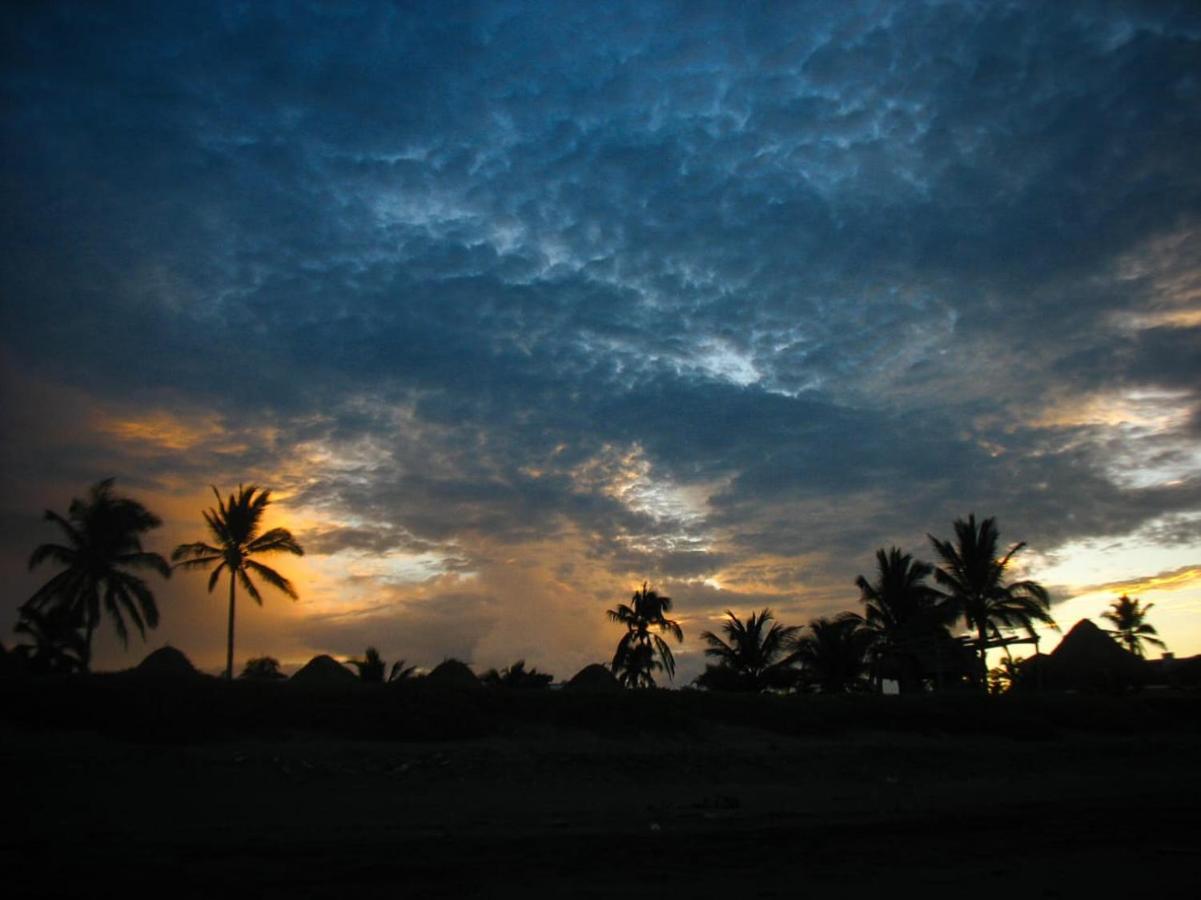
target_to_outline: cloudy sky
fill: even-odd
[[[1201,651],[1201,11],[1193,3],[748,3],[204,4],[28,4],[2,12],[0,430],[0,632],[49,570],[25,571],[30,550],[56,534],[41,518],[105,476],[164,518],[151,548],[204,538],[200,510],[242,481],[274,489],[273,523],[291,527],[308,554],[279,562],[302,593],[239,606],[238,655],[358,654],[368,643],[427,667],[452,654],[483,668],[524,658],[561,676],[610,656],[620,632],[603,615],[644,580],[673,597],[683,626],[682,677],[699,671],[699,637],[728,607],[742,615],[768,605],[789,624],[859,606],[855,575],[871,573],[876,548],[896,544],[922,557],[967,513],[997,517],[1003,542],[1028,541],[1021,571],[1051,586],[1062,624],[1097,614],[1123,590],[1156,604],[1151,620],[1179,655]],[[225,599],[183,571],[157,586],[162,627],[125,651],[104,627],[100,665],[125,666],[167,641],[210,669],[224,662]]]

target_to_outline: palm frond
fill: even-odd
[[[293,599],[298,599],[298,594],[290,581],[271,568],[252,560],[246,560],[244,565],[268,583]]]
[[[303,556],[305,552],[289,531],[283,528],[274,528],[251,541],[246,548],[249,553],[288,552],[297,555]]]
[[[258,590],[249,577],[245,568],[233,569],[238,580],[256,603],[261,606],[262,604],[262,597]]]

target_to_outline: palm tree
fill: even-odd
[[[1015,689],[1021,683],[1023,657],[1008,657],[1002,658],[999,665],[989,670],[988,675],[988,690],[990,694],[1003,694]]]
[[[525,660],[521,659],[511,665],[500,670],[494,668],[487,671],[480,679],[483,683],[492,687],[515,689],[539,689],[548,687],[553,680],[553,674],[539,672],[534,666],[527,670],[525,666]]]
[[[855,613],[843,613],[832,619],[821,617],[809,623],[810,633],[795,640],[796,657],[802,667],[802,679],[825,693],[841,693],[866,689],[868,685],[866,674],[868,670],[867,656],[874,638],[871,632],[863,626],[863,619]]]
[[[402,659],[393,663],[388,679],[388,683],[405,681],[413,676],[417,668],[415,665],[406,665],[406,660]]]
[[[86,669],[87,649],[77,616],[68,605],[52,606],[43,612],[24,605],[13,631],[27,636],[33,640],[33,644],[22,644],[13,648],[13,654],[23,660],[26,670],[38,674],[70,674]]]
[[[882,547],[876,551],[877,573],[874,584],[861,575],[856,580],[865,609],[864,625],[876,636],[877,661],[884,660],[892,665],[901,692],[906,693],[921,688],[921,655],[937,640],[946,636],[946,627],[955,619],[955,611],[950,604],[939,604],[940,594],[925,581],[933,572],[933,566],[915,559],[895,546],[886,552]]]
[[[368,646],[365,651],[364,660],[348,660],[348,665],[353,666],[358,672],[361,681],[368,683],[384,683],[385,664],[378,650],[374,647]]]
[[[289,581],[273,569],[249,558],[257,554],[281,552],[303,555],[303,550],[287,529],[274,528],[260,534],[261,521],[270,499],[270,492],[253,486],[239,486],[237,493],[230,495],[226,503],[214,485],[213,490],[218,506],[202,512],[215,544],[197,542],[179,545],[171,556],[178,567],[204,569],[217,563],[209,579],[208,590],[212,591],[222,571],[229,570],[229,601],[226,678],[232,681],[236,587],[239,582],[258,604],[262,604],[261,595],[250,577],[251,573],[296,600],[297,593]]]
[[[280,662],[275,658],[269,656],[250,658],[238,678],[243,680],[260,681],[274,681],[286,679],[286,675],[280,671]]]
[[[683,640],[683,631],[676,621],[665,617],[672,607],[671,598],[660,595],[644,583],[642,588],[633,594],[632,605],[620,604],[614,609],[606,611],[610,620],[626,625],[627,631],[618,644],[612,663],[612,671],[620,683],[627,687],[655,687],[654,671],[662,670],[674,679],[675,663],[670,647],[659,635],[650,633],[651,627],[674,636],[678,642]]]
[[[976,634],[977,682],[982,691],[987,689],[986,651],[988,639],[1002,637],[1001,629],[1023,628],[1030,637],[1034,637],[1034,620],[1058,628],[1049,613],[1050,597],[1042,584],[1028,580],[1005,583],[1006,570],[1014,556],[1027,545],[1023,542],[1014,545],[1000,558],[997,549],[999,535],[994,518],[988,518],[977,524],[973,513],[967,520],[955,520],[956,543],[928,536],[943,563],[933,574],[941,589],[940,594],[956,613],[956,617],[962,616],[967,628]]]
[[[86,499],[73,499],[66,518],[48,509],[43,517],[57,525],[64,534],[65,544],[43,543],[32,552],[28,565],[31,570],[49,559],[64,568],[40,588],[22,607],[44,615],[52,608],[63,607],[83,631],[82,669],[90,667],[92,639],[103,610],[109,615],[124,646],[128,646],[127,616],[144,640],[146,627],[153,628],[159,623],[155,597],[146,582],[128,569],[148,569],[169,578],[171,570],[163,556],[143,550],[141,535],[161,525],[161,520],[136,500],[114,496],[112,477],[93,484]]]
[[[793,679],[792,665],[795,660],[794,642],[801,626],[785,626],[773,621],[772,611],[765,608],[757,617],[753,612],[745,623],[741,622],[732,611],[726,610],[727,621],[721,627],[728,641],[709,631],[703,632],[702,637],[709,645],[704,654],[718,660],[716,665],[709,665],[697,680],[699,686],[711,688],[756,691],[787,687]]]
[[[1156,629],[1144,620],[1147,614],[1154,605],[1152,602],[1142,607],[1139,598],[1131,599],[1125,594],[1110,604],[1110,609],[1101,615],[1115,627],[1106,631],[1135,656],[1144,657],[1144,643],[1166,649],[1166,644],[1158,638]]]

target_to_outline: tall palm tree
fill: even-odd
[[[726,639],[706,630],[701,636],[709,645],[704,654],[717,660],[717,665],[709,665],[696,682],[703,687],[757,691],[786,687],[791,683],[794,673],[791,667],[795,659],[794,643],[801,626],[784,626],[774,620],[771,610],[765,608],[757,617],[753,612],[744,624],[732,611],[726,610],[727,621],[721,626]]]
[[[953,606],[948,603],[940,604],[941,596],[926,580],[933,574],[933,566],[917,560],[893,546],[886,552],[882,547],[876,551],[877,572],[874,584],[861,575],[856,580],[865,609],[864,624],[875,636],[878,659],[889,664],[895,675],[902,694],[921,688],[921,657],[935,641],[946,636],[946,628],[956,618]]]
[[[997,556],[999,535],[994,518],[988,518],[977,524],[973,513],[967,520],[955,520],[956,539],[954,543],[928,536],[943,564],[933,572],[941,594],[976,636],[977,670],[977,687],[986,690],[986,652],[988,639],[1002,637],[1002,629],[1021,628],[1033,638],[1035,621],[1057,628],[1049,612],[1050,598],[1045,588],[1035,581],[1025,580],[1006,583],[1006,571],[1013,557],[1027,545],[1023,542],[1014,545],[1002,556]]]
[[[1110,609],[1101,615],[1115,627],[1106,631],[1135,656],[1144,657],[1144,643],[1166,649],[1166,644],[1158,638],[1156,628],[1145,621],[1146,615],[1154,605],[1152,602],[1143,607],[1139,599],[1124,595],[1110,604]]]
[[[203,515],[214,543],[197,542],[178,545],[171,557],[178,567],[186,569],[205,569],[217,562],[209,579],[208,590],[212,591],[223,570],[229,572],[229,599],[226,678],[232,681],[236,587],[239,582],[260,606],[263,600],[249,574],[254,573],[267,583],[294,599],[298,596],[291,583],[275,570],[252,559],[253,555],[280,552],[303,555],[303,550],[287,529],[277,527],[260,534],[261,522],[266,508],[270,501],[270,491],[239,484],[238,492],[224,501],[214,485],[212,489],[217,501],[217,507],[204,511]]]
[[[633,594],[632,605],[620,604],[614,609],[606,611],[610,620],[626,625],[627,631],[619,641],[612,663],[612,672],[625,687],[655,687],[654,670],[664,670],[670,678],[674,678],[675,662],[669,645],[657,634],[651,634],[651,628],[674,636],[677,641],[683,641],[683,631],[676,621],[664,617],[673,604],[670,597],[660,595],[645,584]]]
[[[809,622],[810,633],[795,640],[796,656],[801,665],[803,681],[815,686],[823,693],[841,693],[866,689],[868,685],[866,674],[868,670],[867,655],[873,640],[871,632],[863,626],[863,619],[855,613],[843,613],[832,619],[820,618]]]
[[[90,667],[92,638],[103,611],[107,613],[124,645],[128,646],[127,616],[144,640],[146,627],[153,628],[159,623],[155,597],[145,580],[130,570],[147,569],[169,578],[171,570],[163,556],[143,549],[141,535],[161,525],[161,520],[137,501],[113,495],[113,478],[93,484],[86,499],[74,498],[65,517],[47,509],[44,518],[56,524],[64,534],[65,544],[45,543],[34,549],[28,564],[31,570],[49,559],[64,568],[36,591],[22,607],[44,615],[51,608],[63,607],[65,617],[74,620],[83,633],[82,669]]]

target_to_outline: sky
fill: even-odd
[[[439,3],[8,4],[0,15],[0,191],[0,639],[10,645],[17,608],[53,571],[26,568],[32,548],[58,535],[43,518],[105,477],[164,519],[146,543],[159,552],[206,537],[200,511],[242,483],[272,489],[268,524],[290,528],[307,554],[273,559],[301,593],[238,604],[237,660],[269,654],[294,667],[316,653],[357,656],[369,645],[427,668],[452,655],[480,669],[523,659],[562,678],[611,655],[621,632],[604,614],[644,582],[671,597],[683,630],[677,685],[703,667],[701,632],[768,606],[786,625],[861,607],[855,577],[873,574],[876,548],[897,546],[927,561],[958,518],[996,516],[1003,545],[1026,541],[1013,574],[1045,583],[1064,629],[1127,592],[1155,605],[1149,618],[1177,656],[1201,652],[1201,10],[1195,3]],[[226,597],[198,573],[154,581],[161,627],[123,648],[106,622],[97,638],[97,666],[120,669],[167,642],[210,671],[224,665]]]

